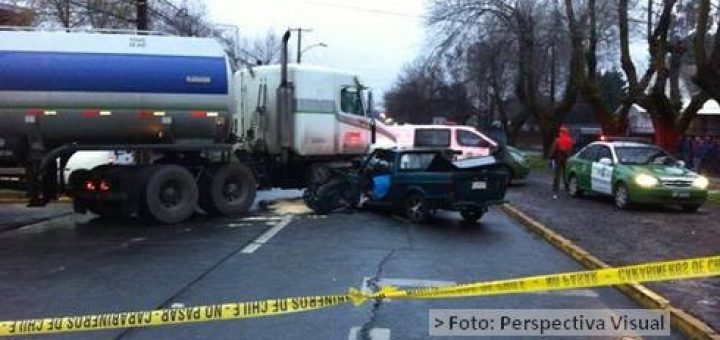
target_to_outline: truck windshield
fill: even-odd
[[[648,147],[643,146],[639,147],[616,147],[615,150],[620,164],[633,164],[637,165],[648,164],[660,164],[669,165],[677,163],[674,157],[669,154],[665,151],[657,147]]]
[[[341,90],[341,108],[342,112],[347,113],[358,115],[364,115],[363,104],[362,105],[361,93],[356,89],[352,87],[348,87]]]

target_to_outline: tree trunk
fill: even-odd
[[[668,115],[656,115],[653,119],[654,132],[655,143],[664,149],[672,153],[677,152],[678,143],[682,134],[675,129],[675,121]]]

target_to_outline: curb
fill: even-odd
[[[641,284],[631,284],[627,285],[616,285],[615,287],[643,307],[650,309],[665,309],[669,311],[671,316],[671,326],[687,337],[693,339],[707,339],[720,340],[720,335],[711,327],[703,321],[678,308],[672,306],[667,299]],[[530,217],[512,205],[506,203],[501,206],[504,212],[521,223],[529,230],[541,236],[554,246],[570,256],[585,267],[591,269],[597,269],[610,268],[611,266],[607,264],[561,235],[539,222]]]

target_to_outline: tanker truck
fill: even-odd
[[[246,213],[254,201],[257,190],[267,188],[301,188],[327,166],[338,166],[366,153],[377,131],[367,107],[372,107],[372,94],[354,74],[321,67],[287,63],[288,31],[283,37],[281,64],[235,69],[221,44],[211,38],[165,36],[142,33],[106,34],[94,32],[0,31],[0,167],[22,170],[29,206],[42,207],[63,193],[72,198],[74,210],[79,213],[91,212],[106,217],[141,216],[165,224],[178,223],[190,217],[198,207],[212,215],[240,215]],[[132,152],[135,161],[128,165],[101,165],[89,170],[74,171],[66,180],[62,170],[73,153],[94,150]]]

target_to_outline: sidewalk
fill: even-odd
[[[622,211],[615,209],[611,198],[593,197],[573,199],[563,192],[557,200],[551,200],[551,175],[548,171],[536,170],[529,177],[526,184],[512,187],[506,195],[511,204],[577,244],[610,265],[622,265],[642,262],[717,255],[720,248],[720,204],[707,203],[696,213],[684,213],[673,207],[641,207],[634,210]],[[669,299],[671,303],[699,317],[716,329],[720,329],[720,278],[650,284],[646,285]]]

